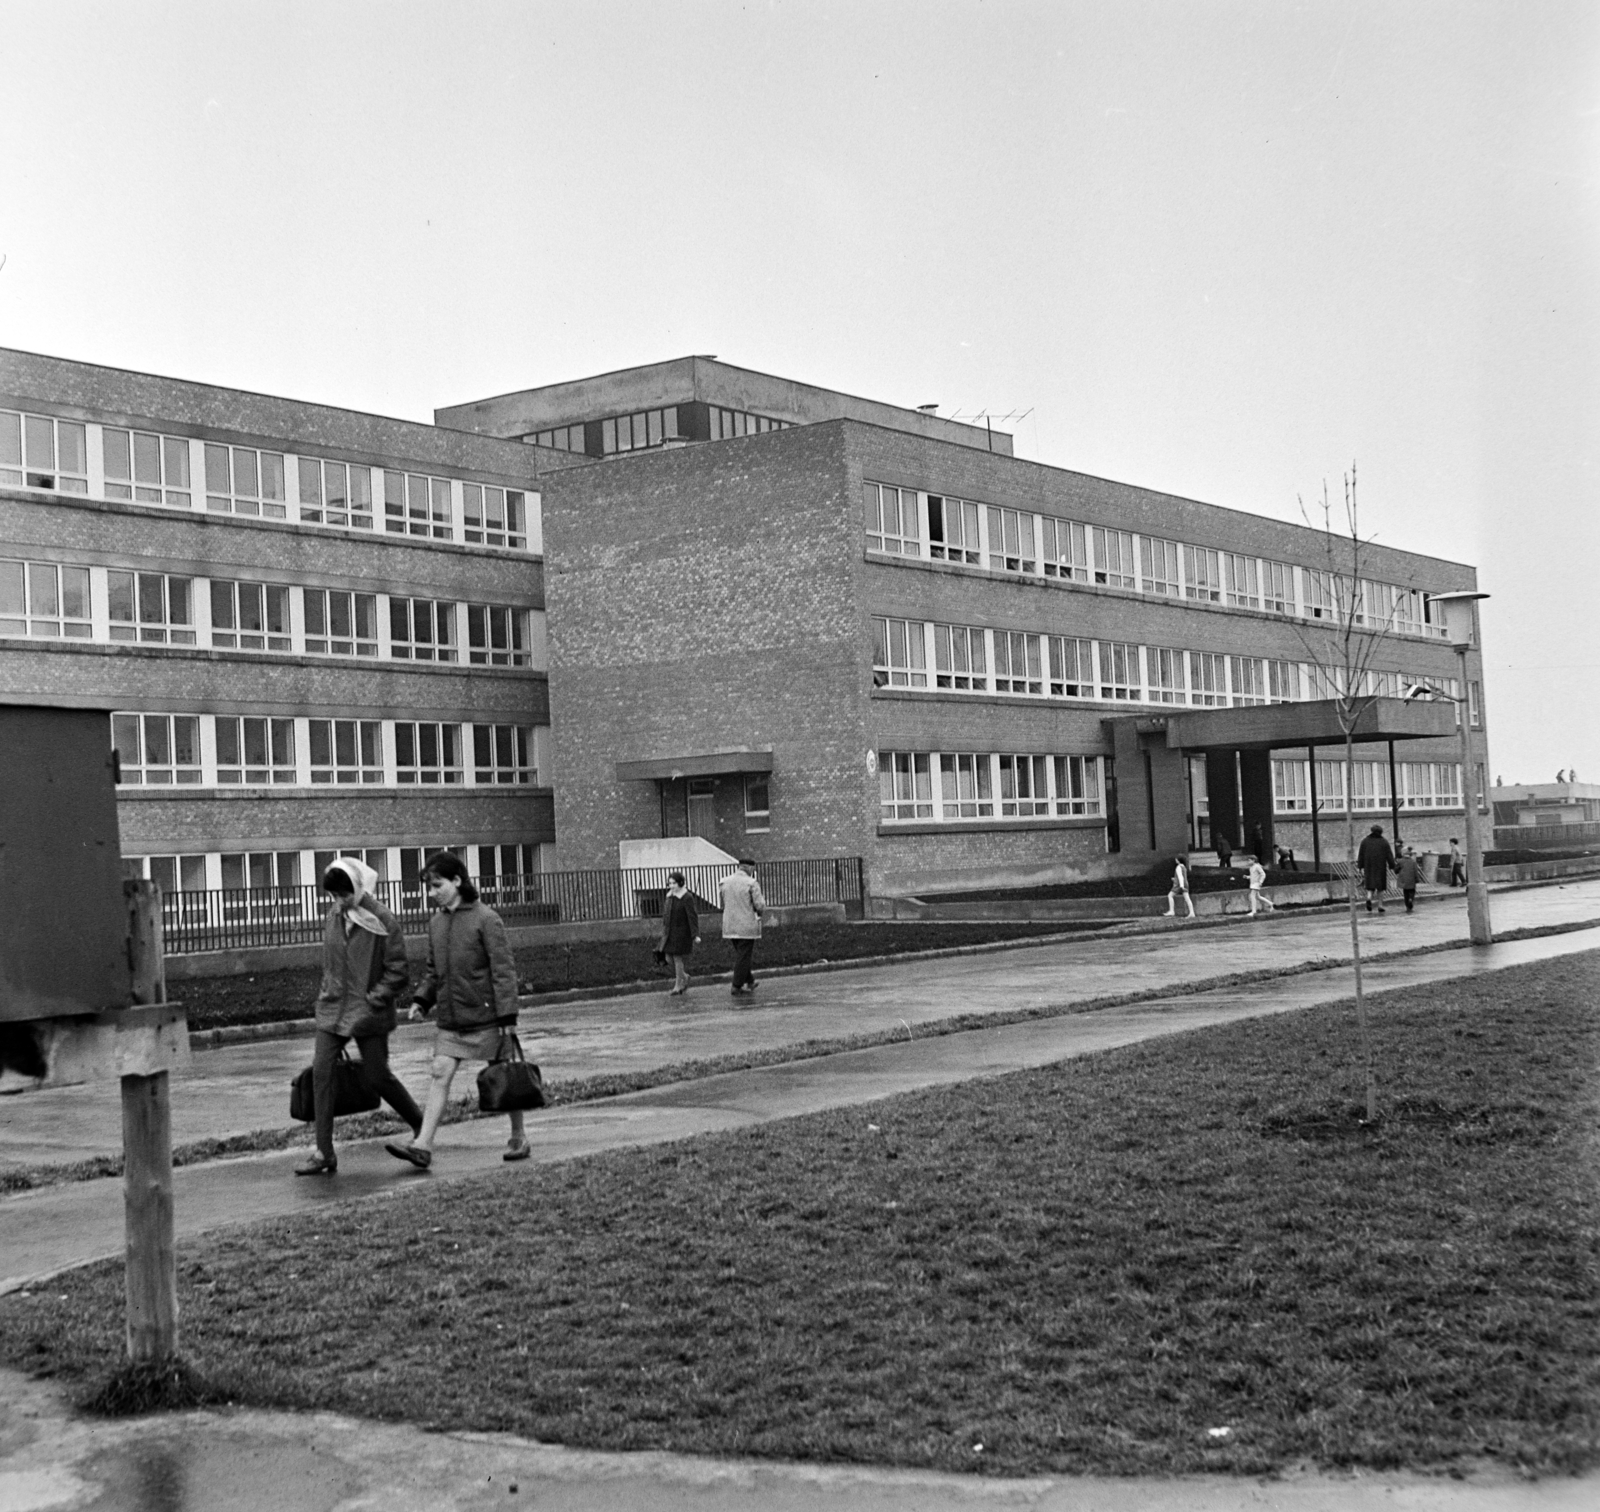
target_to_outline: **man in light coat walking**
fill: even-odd
[[[755,862],[748,858],[740,858],[737,871],[722,880],[719,889],[722,912],[722,936],[733,946],[734,958],[731,994],[737,996],[753,994],[756,984],[752,975],[753,949],[762,932],[762,915],[766,902],[755,876]]]

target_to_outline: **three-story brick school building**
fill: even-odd
[[[1321,532],[1018,459],[1000,432],[693,357],[439,409],[431,426],[14,352],[0,354],[0,699],[40,694],[111,710],[120,763],[123,848],[170,889],[311,882],[332,852],[359,850],[387,877],[409,878],[428,849],[449,844],[485,875],[617,865],[621,841],[692,836],[758,859],[861,855],[872,890],[902,892],[1141,870],[1171,851],[1228,836],[1342,855],[1345,802],[1423,848],[1443,847],[1487,767],[1479,650],[1462,689],[1427,596],[1476,586],[1470,566],[1367,546],[1353,606]],[[1378,695],[1348,796],[1327,713],[1341,612],[1376,639],[1361,691]],[[1476,758],[1463,783],[1450,705],[1401,704],[1408,684],[1460,698]]]

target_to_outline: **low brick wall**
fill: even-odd
[[[166,956],[165,967],[168,983],[221,976],[244,975],[321,965],[322,947],[319,943]],[[511,927],[507,931],[513,949],[577,942],[652,938],[659,934],[659,921],[648,918],[632,918],[623,920]],[[800,905],[766,911],[772,929],[803,922],[845,922],[847,912],[844,903]],[[721,913],[705,911],[701,917],[702,936],[711,940],[721,937]],[[426,959],[426,936],[406,936],[407,960],[419,964]]]

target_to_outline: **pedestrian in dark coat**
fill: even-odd
[[[688,991],[689,978],[686,961],[701,938],[696,905],[686,888],[684,873],[676,871],[669,874],[669,886],[663,902],[662,929],[659,950],[674,964],[675,984],[668,995],[683,995]]]
[[[369,1092],[385,1100],[416,1134],[423,1116],[405,1087],[389,1070],[388,1037],[396,1025],[396,997],[410,981],[403,937],[398,919],[373,895],[377,874],[359,860],[344,856],[325,869],[323,885],[334,901],[325,921],[322,981],[314,1008],[316,1030],[313,1063],[314,1120],[317,1152],[296,1168],[296,1175],[332,1175],[338,1167],[333,1145],[335,1063],[344,1045],[354,1037],[359,1053],[362,1079]]]
[[[1394,865],[1396,881],[1402,892],[1406,911],[1411,913],[1414,909],[1414,901],[1421,874],[1421,868],[1413,847],[1407,846]]]
[[[1367,894],[1366,907],[1370,913],[1376,900],[1380,914],[1386,912],[1382,899],[1386,889],[1388,872],[1395,868],[1395,857],[1381,825],[1374,825],[1358,847],[1357,862]]]
[[[464,1060],[493,1061],[499,1055],[505,1030],[514,1026],[518,1015],[516,967],[500,915],[483,903],[461,859],[443,851],[428,859],[423,875],[436,910],[429,918],[427,968],[415,994],[412,1017],[420,1017],[434,1009],[437,1027],[428,1098],[420,1131],[409,1145],[387,1143],[388,1152],[425,1171],[431,1166],[433,1140],[446,1108],[453,1077]],[[526,1160],[530,1154],[521,1109],[509,1111],[511,1134],[503,1160]]]

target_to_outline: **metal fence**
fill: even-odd
[[[659,917],[670,870],[683,870],[689,891],[705,906],[715,908],[721,881],[736,868],[727,865],[551,872],[479,879],[480,898],[509,925],[520,926]],[[162,902],[164,952],[169,955],[264,946],[313,943],[321,939],[329,896],[314,884],[264,889],[228,889],[163,893]],[[863,863],[860,857],[768,861],[757,866],[757,878],[769,907],[858,902],[863,896]],[[376,889],[379,900],[397,915],[405,932],[416,935],[425,929],[430,905],[420,881],[380,881]]]

